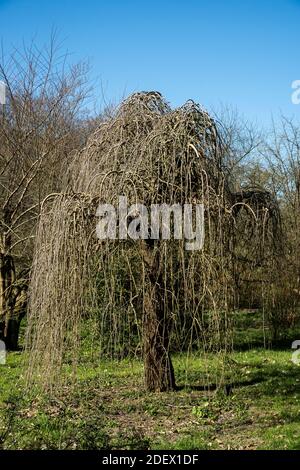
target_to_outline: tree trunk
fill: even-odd
[[[144,258],[147,268],[147,276],[144,297],[143,342],[144,340],[144,356],[145,386],[148,391],[169,391],[176,389],[174,371],[169,352],[170,340],[170,333],[172,326],[172,321],[168,314],[162,276],[160,272],[159,253],[155,255],[153,249],[145,245],[144,254]]]
[[[0,337],[5,343],[8,350],[18,350],[18,339],[20,320],[14,313],[16,298],[13,287],[13,284],[15,280],[15,272],[13,260],[11,256],[0,252]]]
[[[6,349],[12,351],[16,351],[19,349],[18,342],[20,326],[20,320],[18,319],[9,319],[7,322],[6,329],[5,327],[6,332],[5,336],[3,339],[4,343],[5,341]]]
[[[19,328],[26,302],[24,304],[24,296],[23,289],[17,288],[15,286],[15,269],[13,257],[10,253],[11,245],[11,237],[10,232],[5,232],[4,229],[2,234],[0,232],[0,339],[4,341],[8,350],[18,350],[18,342]],[[3,215],[4,228],[11,227],[11,211],[7,209]],[[19,305],[16,312],[16,305],[19,298]],[[20,299],[21,292],[22,294]]]

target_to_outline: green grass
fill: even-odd
[[[143,388],[143,366],[139,360],[110,361],[98,360],[87,347],[81,358],[76,385],[64,385],[57,397],[51,397],[37,392],[25,393],[23,377],[23,353],[9,353],[6,365],[0,365],[0,448],[7,449],[234,449],[300,449],[300,368],[291,361],[291,341],[285,348],[269,349],[258,347],[257,337],[251,342],[245,331],[244,339],[248,349],[239,342],[238,350],[225,360],[220,354],[178,354],[173,357],[178,389],[175,393],[146,393]],[[232,384],[231,390],[223,384]],[[295,332],[291,339],[298,339]]]
[[[233,381],[233,388],[228,396],[211,382],[220,366],[220,359],[212,354],[204,360],[195,355],[188,358],[183,354],[173,357],[179,391],[161,394],[147,393],[143,391],[143,371],[141,363],[137,361],[86,363],[79,368],[79,380],[75,387],[65,386],[58,399],[41,395],[26,397],[22,383],[22,353],[12,353],[8,355],[8,363],[0,368],[0,431],[1,447],[5,449],[99,449],[104,448],[125,449],[300,449],[300,368],[291,362],[291,351],[256,350],[235,352],[229,359],[231,365],[227,380]]]

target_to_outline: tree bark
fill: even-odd
[[[13,286],[15,279],[15,272],[13,260],[11,256],[0,252],[0,337],[5,343],[8,350],[18,350],[18,339],[20,320],[14,313],[16,298],[14,293]]]
[[[4,229],[2,235],[0,232],[0,339],[4,341],[8,350],[18,350],[18,339],[21,320],[25,313],[27,296],[25,288],[16,288],[15,283],[16,279],[14,261],[12,255],[10,254],[11,244],[11,239],[10,232],[6,232],[5,228],[10,227],[11,221],[11,211],[7,209],[3,215]]]
[[[147,267],[147,276],[144,295],[143,329],[145,386],[147,391],[170,391],[176,389],[174,370],[169,352],[170,346],[170,334],[172,326],[172,322],[167,308],[163,280],[161,273],[159,258],[159,253],[155,254],[152,248],[149,248],[145,243],[144,254],[144,260]]]

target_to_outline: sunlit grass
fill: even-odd
[[[75,385],[64,387],[58,397],[51,397],[41,394],[29,397],[24,391],[22,353],[9,353],[7,364],[0,367],[0,429],[1,447],[10,449],[23,448],[30,449],[121,448],[220,449],[280,449],[295,449],[300,447],[299,425],[300,421],[300,368],[291,362],[291,350],[265,350],[261,348],[236,352],[226,359],[223,380],[219,383],[215,381],[224,365],[219,354],[178,354],[173,357],[178,387],[178,391],[162,394],[146,393],[143,388],[143,364],[138,359],[114,361],[85,356],[78,366],[78,379]],[[66,366],[65,373],[69,373],[71,369]],[[226,381],[230,388],[224,388]]]

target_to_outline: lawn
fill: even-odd
[[[224,387],[215,382],[215,378],[220,376],[221,359],[217,354],[211,354],[206,356],[179,354],[174,356],[178,390],[170,393],[146,393],[143,389],[143,366],[138,360],[116,362],[93,359],[87,354],[82,358],[76,385],[67,384],[63,386],[58,397],[50,397],[38,392],[24,393],[22,353],[9,353],[6,365],[0,365],[0,444],[3,449],[205,449],[300,449],[300,368],[291,361],[291,350],[269,350],[258,348],[233,353],[226,361],[224,372]]]

